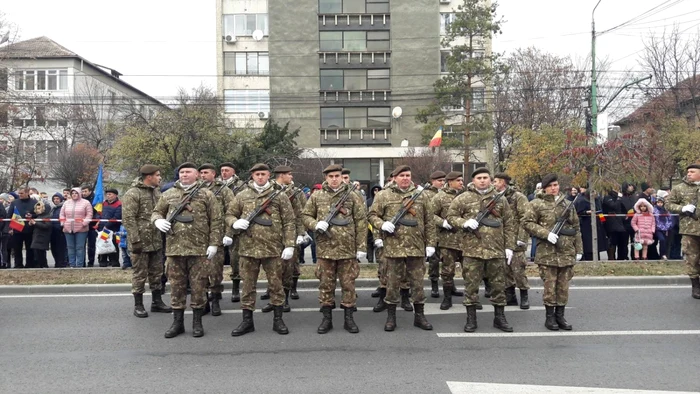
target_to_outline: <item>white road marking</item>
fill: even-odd
[[[698,392],[664,391],[652,390],[617,389],[592,387],[578,387],[556,386],[509,384],[483,383],[471,382],[461,382],[447,381],[448,387],[453,394],[469,394],[473,393],[488,394],[517,393],[522,394],[543,394],[554,393],[558,394],[565,393],[575,394],[586,393],[616,394],[651,393],[678,394],[689,394]]]
[[[579,336],[583,337],[588,336],[637,336],[660,335],[700,335],[700,330],[639,330],[635,331],[558,331],[554,332],[550,331],[535,332],[491,333],[435,333],[440,338],[508,338],[531,337],[575,337]]]

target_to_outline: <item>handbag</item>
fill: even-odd
[[[98,255],[103,255],[107,254],[116,253],[116,248],[113,242],[114,233],[106,229],[99,233],[96,240],[96,250]]]

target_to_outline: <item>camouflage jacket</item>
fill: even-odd
[[[154,208],[161,195],[158,187],[150,187],[145,185],[141,178],[136,178],[131,185],[131,188],[121,197],[122,205],[122,223],[125,228],[128,235],[127,240],[129,251],[133,252],[132,245],[140,242],[143,252],[152,252],[162,250],[162,239],[160,231],[151,223],[151,216]]]
[[[515,250],[516,224],[506,199],[502,198],[496,204],[494,210],[498,217],[492,214],[488,215],[489,221],[498,223],[498,227],[489,227],[482,223],[477,230],[481,238],[477,238],[474,232],[468,231],[462,231],[462,251],[464,256],[481,259],[490,259],[505,258],[505,249]],[[447,215],[448,222],[455,228],[462,228],[468,219],[476,219],[480,210],[484,208],[497,193],[493,186],[490,186],[486,193],[482,194],[470,183],[463,193],[456,197],[450,205]]]
[[[254,222],[250,223],[249,228],[245,231],[233,230],[239,236],[239,255],[257,259],[279,257],[285,247],[295,247],[295,218],[292,206],[286,194],[282,193],[276,196],[269,206],[267,212],[262,213],[257,217],[265,221],[271,221],[273,225],[267,226]],[[234,202],[226,214],[226,227],[232,227],[233,223],[240,218],[244,219],[270,196],[275,191],[272,186],[260,193],[251,186],[253,181],[249,181],[248,187],[234,197]]]
[[[437,230],[437,240],[439,247],[457,250],[461,250],[462,246],[463,230],[454,226],[452,230],[448,230],[443,227],[443,223],[446,218],[451,202],[463,191],[445,187],[437,193],[431,202],[434,214],[434,224]]]
[[[532,236],[537,237],[537,251],[534,262],[539,265],[556,266],[560,267],[571,266],[575,264],[575,255],[584,253],[580,230],[579,220],[575,209],[571,211],[564,228],[570,231],[575,231],[575,236],[568,236],[560,233],[556,247],[546,240],[557,220],[571,202],[565,199],[565,195],[561,194],[556,197],[539,192],[530,203],[524,217],[523,227]]]
[[[227,183],[228,188],[233,192],[237,187],[238,189],[239,190],[234,193],[237,194],[241,192],[241,191],[245,189],[245,187],[239,187],[241,188],[238,187],[244,184],[244,182],[236,175],[235,175],[231,178],[231,182],[227,182],[220,178],[216,180],[219,181],[223,183]]]
[[[216,180],[207,187],[213,193],[214,193],[222,213],[222,218],[225,217],[227,211],[233,203],[234,195],[231,189],[228,187],[220,180]],[[217,246],[223,246],[223,236],[233,237],[233,228],[225,225],[224,220],[221,220],[221,230],[222,238]]]
[[[176,221],[172,222],[171,232],[166,233],[166,256],[204,256],[208,246],[217,246],[221,244],[222,236],[222,213],[215,196],[206,187],[202,187],[192,199],[188,209],[183,210],[181,215],[193,217],[193,221],[186,223]],[[182,199],[184,195],[192,192],[194,186],[186,192],[178,180],[173,187],[162,194],[155,207],[151,216],[152,224],[158,219],[165,219],[172,212]]]
[[[304,206],[306,203],[306,197],[302,190],[292,183],[287,188],[285,192],[292,206],[295,219],[294,221],[295,225],[295,236],[303,236],[307,234],[301,216]],[[275,189],[279,189],[283,186],[273,181],[271,183]],[[294,196],[295,192],[297,196]]]
[[[348,221],[348,225],[330,225],[329,234],[322,234],[316,233],[315,239],[316,247],[316,253],[319,258],[335,260],[348,259],[355,259],[357,251],[367,251],[367,224],[365,203],[356,193],[352,193],[343,205],[345,212],[340,212],[335,216],[335,220]],[[329,212],[347,191],[349,187],[343,183],[338,191],[333,191],[324,181],[322,189],[312,194],[305,206],[302,213],[302,220],[306,228],[310,231],[314,231],[317,223],[325,218]]]
[[[432,212],[429,201],[422,193],[413,205],[414,214],[410,212],[405,215],[404,219],[417,221],[417,226],[409,226],[397,224],[393,234],[387,234],[380,230],[382,225],[385,221],[390,221],[402,207],[404,200],[409,199],[417,189],[412,184],[407,191],[403,191],[396,184],[376,194],[368,214],[368,220],[377,233],[382,234],[379,238],[383,240],[385,251],[385,256],[390,258],[419,257],[425,256],[425,247],[436,247],[436,230],[432,220]]]
[[[682,183],[674,187],[666,200],[666,205],[667,210],[673,213],[681,214],[679,221],[680,234],[700,236],[700,220],[694,220],[692,217],[682,214],[682,206],[693,203],[699,197],[698,193],[700,193],[700,185],[693,184],[684,179]],[[696,209],[696,213],[700,215],[700,210]]]
[[[428,200],[431,204],[434,198],[437,194],[438,194],[441,189],[439,189],[431,185],[424,190],[423,194],[425,194],[428,199]],[[435,210],[434,208],[433,211]]]
[[[518,240],[522,242],[526,245],[516,247],[513,251],[524,252],[527,250],[527,245],[529,237],[523,226],[523,219],[529,203],[527,197],[516,189],[515,187],[511,186],[506,192],[505,196],[513,213],[513,216],[516,223],[516,244]]]

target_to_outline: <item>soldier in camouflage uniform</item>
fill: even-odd
[[[696,210],[700,191],[700,164],[692,164],[686,168],[687,174],[682,183],[674,187],[671,192],[666,201],[666,208],[671,212],[680,214],[680,234],[682,234],[682,244],[685,263],[687,272],[691,280],[692,288],[691,296],[695,299],[700,299],[700,221],[698,218]]]
[[[241,275],[243,284],[241,302],[243,313],[243,319],[239,326],[232,331],[231,336],[239,336],[254,331],[253,312],[255,308],[256,287],[261,265],[265,271],[270,291],[270,302],[273,306],[274,315],[273,322],[273,330],[282,335],[289,332],[282,318],[285,297],[282,282],[284,260],[289,260],[293,257],[296,235],[295,218],[292,206],[286,194],[274,188],[270,180],[270,168],[265,164],[256,164],[250,170],[252,179],[245,190],[235,196],[233,206],[227,210],[226,219],[227,226],[232,227],[238,234],[240,245],[240,257]],[[250,217],[257,209],[263,209],[257,217]],[[264,202],[269,204],[264,207]]]
[[[202,317],[207,299],[206,295],[211,262],[215,256],[222,239],[222,213],[213,193],[199,182],[197,167],[192,163],[186,162],[179,167],[179,179],[172,188],[162,194],[153,211],[151,220],[160,231],[166,234],[166,262],[168,275],[172,288],[171,299],[174,312],[174,322],[165,334],[165,338],[171,338],[185,332],[184,325],[184,311],[186,304],[188,280],[191,288],[191,299],[190,304],[193,310],[193,337],[203,337]],[[175,211],[177,206],[189,195],[190,200],[181,213],[173,218],[171,222],[166,219]]]
[[[147,278],[152,294],[151,312],[171,313],[172,309],[162,302],[162,290],[161,277],[163,273],[163,266],[160,260],[162,245],[161,235],[150,221],[153,209],[160,196],[159,185],[161,181],[160,169],[154,165],[146,164],[139,169],[140,176],[134,180],[130,188],[122,198],[122,222],[128,234],[127,242],[133,268],[132,291],[135,302],[134,315],[141,318],[148,317],[143,304],[143,295],[145,291],[145,283]]]
[[[513,328],[509,324],[504,316],[505,298],[505,261],[510,262],[515,247],[516,225],[509,205],[505,198],[498,199],[493,207],[481,223],[475,219],[481,210],[485,209],[498,193],[492,185],[489,171],[485,168],[478,168],[472,174],[472,182],[467,186],[466,190],[452,201],[448,210],[447,221],[454,228],[462,228],[466,229],[462,238],[462,251],[464,258],[462,269],[465,286],[465,297],[464,304],[467,310],[467,322],[464,328],[465,332],[473,332],[477,329],[476,310],[479,299],[478,291],[480,283],[485,274],[491,285],[491,301],[495,310],[494,327],[506,332],[512,332]]]
[[[231,226],[225,226],[222,219],[220,232],[223,236],[222,242],[218,246],[216,255],[213,260],[211,265],[212,271],[209,276],[210,288],[209,286],[211,305],[211,310],[212,316],[221,316],[221,309],[219,301],[222,297],[224,287],[222,283],[223,279],[224,257],[224,247],[228,247],[232,245],[233,241],[233,232]],[[222,214],[225,215],[227,209],[233,202],[234,195],[230,188],[223,182],[216,179],[216,168],[213,164],[207,163],[203,163],[199,168],[200,177],[205,186],[214,194]]]
[[[342,291],[341,308],[345,310],[344,329],[351,333],[358,333],[359,329],[354,321],[353,314],[356,303],[355,280],[359,274],[359,259],[366,258],[367,226],[365,202],[353,192],[349,194],[336,216],[329,222],[325,221],[328,214],[350,189],[350,186],[342,182],[342,167],[338,165],[330,165],[324,169],[325,182],[320,190],[312,194],[302,213],[303,224],[311,231],[315,231],[317,261],[316,276],[320,281],[319,290],[319,300],[324,318],[316,332],[323,335],[332,329],[332,310],[336,285],[336,278],[340,280]]]
[[[412,183],[410,167],[403,165],[394,170],[395,184],[388,189],[377,194],[369,211],[368,218],[373,227],[383,232],[385,267],[387,278],[386,299],[388,315],[384,330],[393,331],[396,326],[396,306],[400,300],[400,281],[406,272],[411,289],[414,306],[414,326],[431,331],[432,326],[425,317],[424,312],[425,295],[423,289],[423,279],[425,272],[425,256],[429,257],[435,253],[436,231],[433,221],[431,204]],[[408,211],[395,225],[391,220],[413,196],[418,196]]]
[[[570,210],[564,226],[558,235],[551,232],[557,221],[564,213],[566,209],[573,202],[566,200],[566,195],[559,193],[559,183],[555,174],[548,174],[542,178],[542,192],[537,193],[534,200],[530,201],[523,220],[523,226],[530,235],[537,238],[537,252],[535,256],[535,262],[539,267],[540,276],[544,283],[543,300],[546,311],[545,327],[551,330],[571,330],[572,326],[565,320],[565,307],[568,301],[569,282],[574,274],[574,264],[581,259],[583,250],[578,217],[575,209]]]
[[[526,265],[525,254],[529,236],[523,227],[523,218],[528,207],[528,201],[526,196],[517,190],[515,186],[510,185],[511,177],[505,173],[498,173],[494,175],[494,186],[499,193],[506,189],[505,196],[511,208],[516,225],[517,230],[516,241],[516,247],[510,263],[506,267],[506,301],[507,305],[519,305],[515,292],[516,285],[520,291],[520,309],[529,309],[529,297],[528,292],[529,286],[526,274]]]
[[[441,259],[440,254],[440,249],[438,246],[436,253],[428,259],[428,275],[431,282],[431,298],[439,298],[438,280],[439,278],[439,264]],[[442,171],[435,171],[430,176],[431,186],[427,187],[424,192],[429,201],[432,201],[445,184],[445,180],[446,174]]]
[[[224,246],[224,265],[230,265],[232,270],[230,277],[232,281],[232,291],[231,302],[240,302],[240,277],[238,251],[238,238],[234,236],[233,239],[233,244],[229,246]],[[236,175],[235,166],[229,162],[220,163],[220,179],[233,193],[235,195],[241,192],[245,186],[244,182]]]
[[[442,270],[441,274],[443,282],[443,288],[444,298],[440,306],[440,310],[448,310],[452,305],[452,301],[456,263],[462,260],[462,245],[463,231],[459,228],[455,228],[450,225],[447,220],[447,213],[452,202],[463,190],[463,176],[461,172],[451,172],[445,176],[448,183],[448,185],[440,190],[433,198],[431,203],[433,208],[434,218],[433,222],[437,229],[438,248],[442,261]]]

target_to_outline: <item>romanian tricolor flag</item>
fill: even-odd
[[[441,145],[442,139],[442,127],[440,127],[435,134],[431,140],[429,144],[429,147],[438,147]]]
[[[104,166],[100,165],[94,191],[94,197],[92,203],[95,210],[100,214],[102,213],[102,207],[104,200],[103,175],[103,167]]]
[[[601,222],[601,223],[605,223],[606,221],[605,215],[603,214],[598,214],[598,217]]]
[[[99,238],[105,241],[107,241],[109,238],[109,230],[104,229],[100,234]]]
[[[24,228],[25,225],[23,220],[17,208],[15,206],[13,213],[10,223],[10,228],[15,231],[22,232]]]

